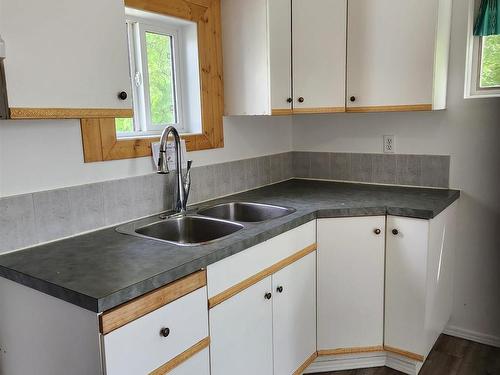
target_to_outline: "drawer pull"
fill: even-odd
[[[170,333],[170,329],[167,327],[166,328],[162,328],[160,331],[160,336],[164,337],[168,337]]]
[[[267,292],[264,297],[266,298],[264,299],[270,300],[272,296],[272,293],[268,292]]]

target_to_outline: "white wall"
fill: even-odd
[[[79,121],[67,121],[0,121],[0,197],[108,180],[151,173],[154,169],[151,158],[144,158],[84,164]],[[225,145],[222,149],[192,152],[187,155],[194,160],[194,166],[199,166],[290,151],[292,143],[291,118],[287,117],[276,118],[264,117],[233,117],[224,119]]]
[[[378,153],[382,151],[382,135],[393,133],[396,137],[396,153],[434,154],[451,154],[451,174],[450,179],[452,187],[462,190],[462,196],[459,207],[459,233],[456,263],[456,292],[452,324],[467,329],[500,337],[500,134],[500,99],[463,99],[465,66],[467,13],[467,0],[455,0],[453,9],[452,38],[448,92],[448,110],[428,113],[348,114],[294,117],[293,124],[294,150]]]

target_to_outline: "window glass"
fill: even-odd
[[[152,124],[156,126],[176,123],[175,83],[174,79],[172,37],[170,36],[147,32],[146,37],[147,60],[149,77],[149,91],[150,97],[151,119]]]
[[[494,35],[482,37],[482,53],[481,60],[480,83],[480,88],[500,87],[500,35]]]

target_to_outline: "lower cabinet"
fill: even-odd
[[[210,348],[211,362],[211,375],[223,374],[232,375],[236,374],[240,375],[273,374],[273,353],[272,300],[265,297],[272,293],[272,284],[271,277],[267,277],[211,309],[209,313],[211,344]]]
[[[293,375],[302,365],[309,358],[316,352],[315,334],[316,320],[316,306],[315,279],[316,253],[312,252],[273,274],[250,286],[210,309],[209,313],[211,344],[211,375],[273,375]]]
[[[385,293],[385,349],[417,360],[423,361],[448,322],[452,311],[453,281],[453,273],[455,237],[456,202],[431,220],[425,220],[394,216],[387,216],[386,280]]]
[[[383,350],[384,298],[384,263],[385,241],[385,216],[376,216],[372,217],[357,217],[322,219],[317,221],[318,293],[318,310],[317,343],[319,354],[339,354],[349,351],[366,351]]]
[[[316,271],[316,253],[311,253],[287,267],[279,271],[272,276],[273,294],[273,333],[274,375],[291,375],[316,351]]]

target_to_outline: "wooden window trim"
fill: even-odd
[[[222,66],[221,13],[220,0],[170,0],[166,1],[146,0],[125,0],[125,6],[132,8],[180,18],[197,23],[201,95],[202,132],[198,134],[188,134],[181,136],[186,142],[187,151],[203,150],[223,147],[223,89]],[[159,137],[123,138],[117,138],[115,123],[115,118],[81,118],[81,125],[84,159],[85,163],[123,159],[151,156],[151,144],[159,141]]]

